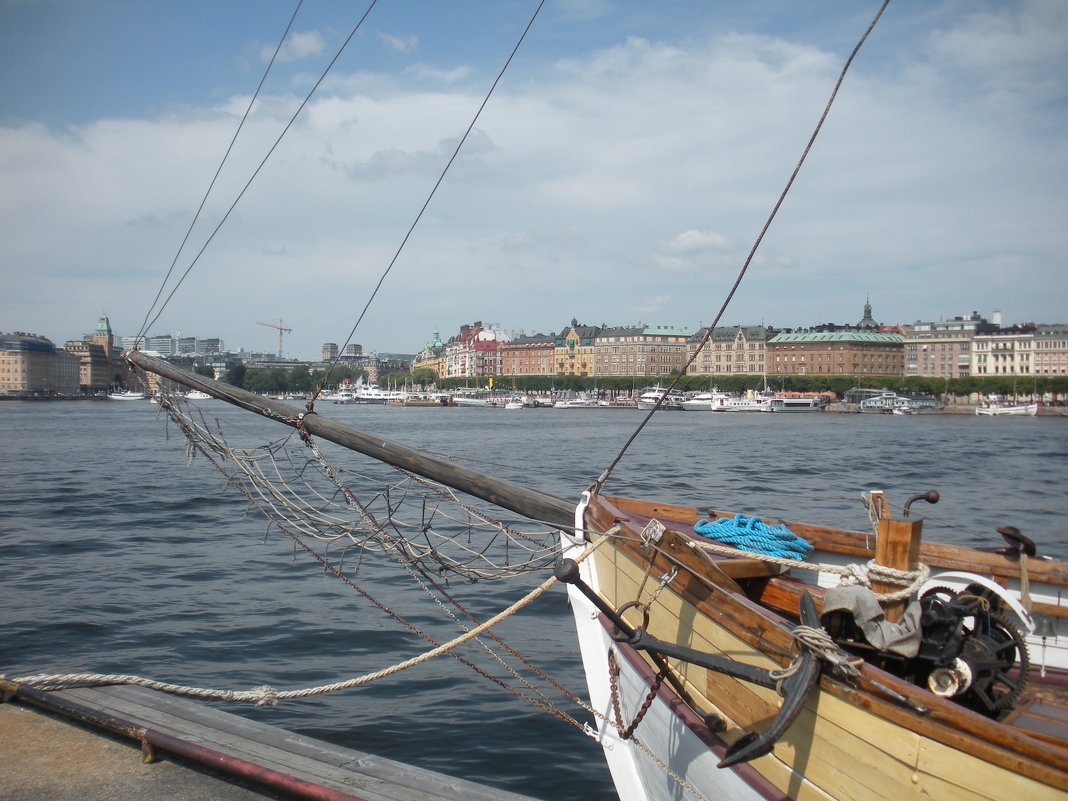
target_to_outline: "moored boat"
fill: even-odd
[[[699,393],[683,401],[680,405],[684,411],[709,411],[732,397],[727,393],[716,390],[711,391]]]
[[[1037,416],[1038,403],[1019,404],[996,400],[984,401],[976,406],[976,415],[985,416]]]
[[[719,399],[719,403],[712,407],[712,412],[770,412],[772,400],[770,396],[760,393],[751,395],[733,396]]]
[[[576,520],[582,536],[565,541],[571,556],[596,546],[595,556],[580,565],[565,561],[557,573],[568,582],[593,706],[604,713],[599,735],[622,800],[646,798],[645,789],[675,783],[697,797],[743,799],[998,798],[1012,788],[1036,798],[1062,797],[1068,789],[1068,663],[1043,647],[1066,634],[1068,564],[1034,560],[1034,545],[1018,538],[1000,553],[920,543],[921,520],[891,516],[876,502],[878,535],[790,523],[787,529],[815,549],[801,562],[737,550],[694,535],[706,513],[681,507],[591,494]],[[882,565],[893,552],[912,555],[897,576],[908,576],[911,601],[880,599],[876,591],[904,589],[877,577],[869,587],[847,586],[844,578]],[[736,520],[730,514],[714,512],[712,522]],[[1046,650],[1041,666],[1028,654]]]
[[[120,392],[113,392],[107,395],[108,399],[113,400],[125,401],[134,400],[144,400],[148,396],[143,392],[132,390],[125,390]]]
[[[771,398],[769,411],[776,412],[804,412],[823,411],[826,405],[826,398],[821,396],[796,396],[776,395]]]
[[[673,391],[659,385],[645,388],[638,397],[636,403],[638,409],[647,411],[656,408],[659,402],[659,410],[682,410],[686,397],[680,392]]]

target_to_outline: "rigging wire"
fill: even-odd
[[[359,326],[386,279],[398,260],[409,239],[422,218],[460,152],[498,85],[533,25],[546,0],[540,0],[524,29],[481,103],[467,128],[441,172],[425,201],[410,226],[367,300],[357,319],[334,360],[323,376],[311,399],[309,408],[323,391],[332,372],[340,361],[341,355],[352,340]]]
[[[181,255],[212,191],[255,104],[282,47],[303,4],[303,0],[298,0],[292,15],[265,69],[258,85],[238,125],[219,165],[188,227],[169,268],[152,303],[146,312],[145,317],[135,337],[135,346],[141,342],[151,324],[148,319],[162,295]],[[152,322],[158,319],[158,315]]]
[[[884,0],[871,22],[860,38],[845,62],[821,115],[793,171],[754,242],[731,288],[697,348],[667,389],[661,394],[656,403],[628,438],[619,452],[596,480],[594,485],[599,491],[640,433],[660,408],[668,394],[675,388],[710,340],[717,326],[745,276],[758,249],[798,175],[828,115],[851,64],[891,0]]]
[[[372,0],[369,5],[291,117],[218,223],[170,292],[151,321],[143,326],[143,331],[147,331],[159,318],[172,298],[232,213],[268,160],[272,155],[321,84],[377,4],[378,0]]]

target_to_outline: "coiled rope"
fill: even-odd
[[[813,546],[791,531],[782,523],[774,527],[770,526],[757,517],[747,517],[739,514],[732,518],[724,518],[700,521],[694,525],[694,530],[703,536],[748,551],[788,559],[800,560],[813,550]]]

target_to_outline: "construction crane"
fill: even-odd
[[[278,333],[278,357],[283,358],[283,333],[290,333],[293,329],[284,326],[284,322],[280,319],[278,323],[256,322],[260,325],[277,329]]]

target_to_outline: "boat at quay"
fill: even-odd
[[[649,388],[636,405],[646,412],[617,451],[589,433],[600,415],[500,415],[485,409],[435,416],[433,435],[417,428],[418,409],[387,439],[377,409],[315,411],[315,395],[301,408],[240,391],[137,350],[125,354],[131,369],[207,393],[247,413],[237,422],[211,418],[176,393],[160,393],[159,408],[183,435],[186,459],[207,462],[315,572],[335,576],[402,633],[392,645],[359,610],[359,627],[332,624],[329,645],[372,667],[339,680],[321,670],[283,672],[292,690],[260,683],[248,691],[225,691],[122,674],[40,671],[6,678],[16,692],[52,692],[92,685],[140,684],[198,698],[267,705],[351,690],[370,700],[406,671],[414,691],[394,693],[377,723],[387,729],[403,706],[415,705],[440,740],[446,708],[460,693],[436,657],[446,654],[601,748],[618,799],[849,801],[1068,798],[1068,660],[1059,644],[1068,637],[1068,564],[1056,554],[1064,538],[1035,536],[1012,501],[980,515],[975,486],[965,480],[964,500],[944,511],[945,486],[929,489],[929,480],[959,481],[961,452],[890,417],[830,419],[828,415],[657,415],[685,399],[675,388],[711,337],[811,147],[807,146],[701,344],[667,384]],[[540,669],[522,653],[540,638],[559,651],[560,620],[573,621],[579,666],[563,675]],[[529,724],[488,705],[479,710],[483,722],[505,723],[490,748],[530,749]],[[433,602],[407,617],[396,610],[392,590],[406,578]],[[533,608],[556,591],[548,637],[523,628]],[[572,775],[585,780],[601,765],[556,744],[546,753],[574,760]],[[155,524],[150,531],[184,562],[190,551],[180,532]],[[808,145],[816,138],[850,64],[885,8],[884,4],[849,56]],[[273,619],[265,629],[271,659],[294,645]],[[935,539],[927,520],[942,514],[956,541]],[[1029,503],[1061,496],[1061,483],[1036,488]],[[568,344],[575,365],[590,357],[580,335]],[[848,472],[851,503],[828,492]],[[334,605],[317,598],[307,615],[320,621]],[[503,605],[493,589],[508,581],[520,588]],[[876,447],[862,448],[865,428],[884,432]],[[993,436],[991,462],[1012,444]],[[441,429],[465,416],[483,427]],[[500,633],[511,624],[520,631],[518,647]],[[1006,469],[987,479],[1004,493]],[[586,682],[581,694],[566,686],[574,677]],[[929,420],[948,429],[964,421]],[[200,491],[188,503],[203,508]]]

